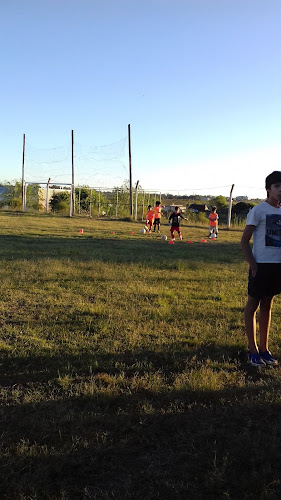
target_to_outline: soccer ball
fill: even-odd
[[[167,240],[167,236],[165,235],[164,235],[161,237],[162,241],[166,241]]]
[[[140,234],[145,234],[146,232],[146,230],[144,228],[140,230]]]

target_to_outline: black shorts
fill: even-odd
[[[160,223],[160,218],[156,218],[155,220],[154,218],[154,225],[159,225]]]
[[[272,297],[277,294],[281,293],[281,263],[257,263],[258,269],[255,277],[252,276],[251,269],[249,270],[248,291],[249,296],[259,299],[266,297]]]

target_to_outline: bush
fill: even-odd
[[[244,215],[248,213],[250,209],[254,207],[255,205],[255,203],[251,202],[240,202],[236,204],[235,204],[232,209],[233,214],[240,215]]]
[[[61,192],[53,195],[52,199],[51,199],[49,204],[52,212],[55,213],[61,213],[66,214],[66,212],[70,210],[70,193],[65,191]]]

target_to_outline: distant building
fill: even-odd
[[[182,205],[166,205],[164,209],[163,208],[162,213],[168,216],[168,215],[174,211],[176,206],[178,206],[181,212],[186,212],[186,206]]]
[[[235,199],[235,201],[239,202],[242,201],[246,201],[248,200],[248,196],[237,196]]]

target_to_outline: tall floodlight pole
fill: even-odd
[[[227,226],[228,231],[230,228],[231,222],[231,218],[232,202],[232,195],[234,187],[234,185],[233,183],[231,189],[230,193],[228,209]]]
[[[132,187],[132,171],[131,152],[131,136],[130,123],[128,126],[128,136],[129,154],[129,180],[130,198],[130,215],[133,216],[133,206]]]
[[[71,215],[72,217],[75,213],[75,195],[74,176],[74,132],[72,129],[72,175],[71,194]]]
[[[24,182],[25,182],[24,178],[25,174],[24,170],[25,164],[25,134],[23,134],[23,149],[22,166],[22,208],[24,212],[25,206],[24,208],[25,202],[24,200],[25,196],[25,189]]]

